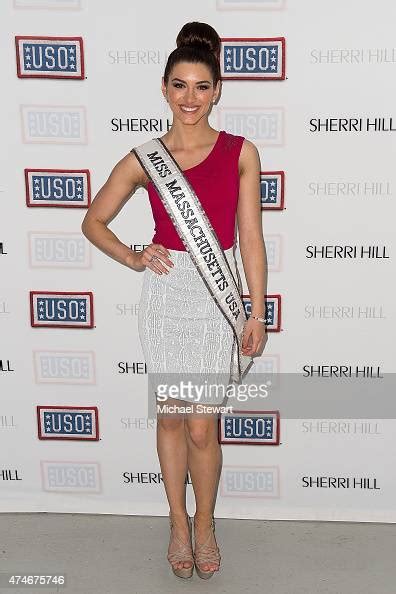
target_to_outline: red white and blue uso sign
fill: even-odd
[[[91,195],[90,174],[89,170],[83,169],[79,170],[35,169],[25,169],[26,203],[28,207],[59,207],[88,208],[91,201]]]
[[[285,37],[279,37],[277,38],[222,38],[220,58],[221,74],[223,80],[281,80],[285,79]]]
[[[77,328],[92,328],[94,323],[93,304],[93,296],[92,292],[62,292],[30,291],[31,327],[38,327]]]
[[[222,414],[218,421],[219,425],[219,443],[226,444],[257,445],[279,445],[280,439],[280,418],[279,411],[239,411],[235,410],[231,413],[226,413]]]
[[[284,210],[285,181],[285,171],[268,171],[266,172],[260,172],[260,190],[261,210]]]
[[[36,36],[15,36],[17,71],[18,78],[50,78],[73,79],[84,79],[85,75],[84,70],[84,60],[83,39],[80,37],[58,37]]]
[[[38,439],[49,439],[93,441],[99,440],[98,408],[94,406],[87,407],[69,406],[44,406],[37,405]]]
[[[265,323],[267,331],[280,332],[281,326],[281,294],[275,294],[269,295],[265,295],[264,303],[265,311]],[[247,317],[249,317],[251,313],[251,300],[250,295],[246,294],[241,295],[243,305]]]

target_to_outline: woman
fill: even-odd
[[[82,232],[92,243],[112,258],[136,271],[145,271],[139,310],[139,334],[149,372],[224,372],[228,370],[233,336],[229,323],[214,302],[152,184],[132,150],[116,164],[108,179],[93,201],[82,224]],[[176,38],[177,48],[169,55],[162,82],[162,92],[173,113],[172,126],[161,140],[193,187],[216,233],[232,270],[236,273],[234,256],[235,220],[238,224],[240,249],[252,305],[251,315],[244,326],[242,354],[254,357],[265,344],[264,301],[266,274],[260,203],[259,178],[260,164],[256,147],[247,139],[210,128],[208,118],[212,105],[220,94],[220,38],[213,28],[203,23],[194,22],[185,24]],[[220,553],[215,538],[213,513],[221,468],[222,454],[218,440],[216,415],[157,415],[157,450],[170,509],[169,515],[171,531],[167,557],[177,577],[191,577],[194,565],[199,576],[206,579],[219,569]],[[106,226],[139,186],[147,189],[157,229],[151,244],[139,253],[129,249]],[[194,552],[192,545],[192,524],[186,510],[185,480],[188,470],[190,474],[196,501],[196,512],[194,518]]]

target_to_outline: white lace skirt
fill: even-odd
[[[169,249],[170,257],[174,265],[168,274],[159,275],[149,268],[145,269],[139,306],[138,321],[139,336],[147,367],[148,374],[165,377],[176,373],[178,378],[187,380],[191,374],[198,374],[203,382],[205,377],[211,382],[216,374],[229,379],[233,338],[233,330],[206,287],[188,252]],[[238,279],[233,247],[223,250],[235,279]],[[207,398],[207,402],[220,402],[219,398]]]

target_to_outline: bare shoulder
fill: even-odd
[[[117,176],[121,176],[130,181],[131,185],[136,187],[141,186],[145,187],[148,180],[146,175],[141,165],[134,152],[130,151],[116,163],[113,171]]]
[[[258,149],[254,143],[246,138],[244,138],[240,154],[239,161],[239,172],[240,174],[250,169],[260,167],[260,161]]]

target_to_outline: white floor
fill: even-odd
[[[216,534],[222,557],[221,571],[206,582],[194,574],[190,581],[174,577],[166,560],[166,553],[169,537],[168,518],[103,515],[28,513],[16,514],[0,514],[0,573],[9,572],[41,574],[66,573],[67,587],[48,587],[0,589],[4,593],[41,592],[67,594],[155,594],[185,592],[205,592],[229,594],[239,593],[284,594],[394,594],[396,590],[396,530],[394,524],[232,520],[216,519]]]

